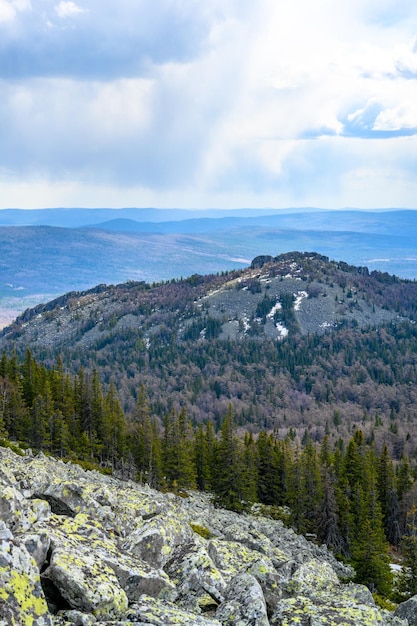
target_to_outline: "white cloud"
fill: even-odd
[[[14,6],[10,3],[5,0],[0,0],[0,24],[3,22],[7,22],[11,21],[15,18],[16,12]]]
[[[84,9],[78,6],[75,2],[62,0],[55,8],[56,14],[61,18],[67,18],[78,14],[87,12],[87,9]]]
[[[3,78],[0,108],[0,165],[15,173],[19,181],[38,175],[55,182],[55,198],[62,192],[61,204],[82,194],[116,204],[117,194],[131,203],[215,205],[312,204],[331,206],[380,204],[390,180],[390,204],[397,191],[399,204],[414,205],[417,162],[417,144],[392,135],[410,134],[417,125],[416,35],[417,3],[405,0],[399,4],[393,0],[353,0],[343,3],[332,0],[277,2],[273,0],[188,3],[181,0],[161,0],[156,4],[141,0],[119,0],[116,11],[113,0],[90,0],[82,29],[45,28],[46,24],[75,16],[87,10],[74,2],[34,2],[29,20],[16,12],[30,6],[26,0],[15,0],[14,4],[0,0],[0,25],[19,20],[21,39],[0,40],[0,68]],[[102,186],[105,179],[107,185],[103,200]],[[47,196],[39,191],[39,203]],[[74,181],[70,192],[66,180]]]

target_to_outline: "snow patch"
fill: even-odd
[[[287,337],[289,332],[287,328],[282,324],[277,322],[276,327],[280,334],[282,338]]]
[[[301,307],[301,304],[302,300],[308,297],[308,295],[306,291],[300,291],[296,294],[294,294],[296,299],[295,298],[294,309],[295,311],[299,311]]]
[[[273,318],[275,313],[279,310],[282,309],[282,305],[279,301],[278,303],[276,303],[269,313],[268,313],[266,317],[269,319],[271,319]]]

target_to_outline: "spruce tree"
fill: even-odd
[[[217,469],[214,487],[217,505],[237,511],[241,511],[245,509],[247,505],[244,499],[242,459],[242,454],[241,443],[236,434],[236,428],[233,408],[230,403],[222,425],[219,444],[217,452]]]
[[[261,431],[258,436],[256,441],[257,453],[257,497],[260,502],[267,505],[273,505],[277,503],[278,496],[277,481],[278,468],[277,463],[278,457],[275,442],[272,435],[268,435],[265,431]]]
[[[381,505],[383,524],[386,537],[391,544],[398,546],[401,540],[400,521],[400,511],[398,499],[395,486],[395,473],[393,464],[386,444],[379,459],[377,481],[378,479],[378,487],[379,501]]]
[[[194,445],[192,428],[184,408],[178,413],[174,408],[170,413],[165,416],[164,425],[163,452],[163,462],[164,472],[169,486],[175,487],[194,488],[196,485],[196,477],[194,461],[192,451]]]
[[[403,537],[401,543],[401,549],[403,557],[402,568],[398,578],[397,584],[399,595],[398,600],[403,601],[413,596],[417,595],[417,508],[414,504],[407,514],[407,532]]]

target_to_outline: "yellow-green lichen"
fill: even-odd
[[[191,523],[190,524],[190,525],[193,531],[205,539],[209,539],[211,537],[211,533],[209,529],[199,524]]]

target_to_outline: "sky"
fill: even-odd
[[[0,208],[84,207],[277,208],[312,206],[326,208],[358,207],[365,208],[417,207],[417,2],[413,0],[156,0],[0,0]]]

